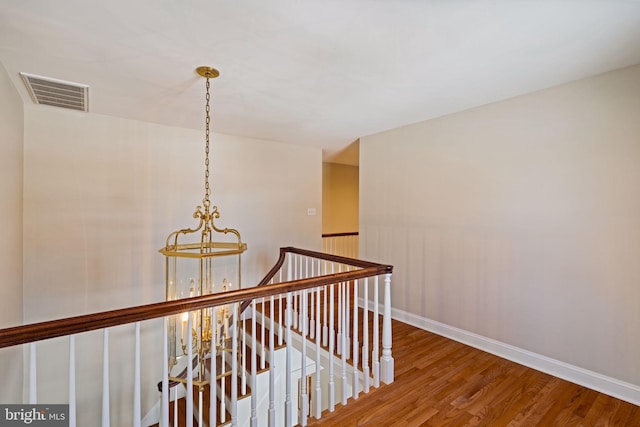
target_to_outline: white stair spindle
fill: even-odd
[[[162,380],[161,409],[161,427],[169,427],[169,394],[170,394],[168,378],[169,374],[168,361],[168,349],[167,318],[163,317],[163,356],[162,365],[163,369]]]
[[[261,354],[260,363],[260,368],[261,370],[265,369],[266,365],[266,347],[265,334],[266,324],[265,317],[266,313],[265,304],[265,300],[264,296],[261,300],[262,317],[261,326],[261,343],[264,343],[260,347]],[[272,309],[269,313],[269,317],[273,318],[274,315]]]
[[[247,380],[246,376],[247,366],[247,359],[246,350],[247,348],[245,340],[246,332],[246,320],[243,316],[242,321],[242,329],[243,333],[240,335],[241,345],[241,366],[240,370],[241,374],[241,395],[244,396],[247,394]],[[255,329],[252,329],[252,336],[255,336],[256,332]]]
[[[314,292],[309,292],[308,296],[309,298],[309,306],[310,306],[309,310],[310,314],[309,319],[309,329],[308,333],[310,339],[314,339],[315,337],[315,318],[314,314],[315,310],[314,299]]]
[[[179,425],[179,421],[178,417],[179,413],[178,406],[178,399],[179,401],[178,394],[178,386],[174,386],[176,387],[173,387],[174,391],[173,396],[174,394],[173,407],[174,412],[173,421],[173,426],[177,426]]]
[[[374,300],[373,329],[373,344],[374,346],[372,356],[372,362],[374,385],[376,388],[380,386],[380,377],[379,354],[379,344],[380,340],[379,329],[379,283],[378,276],[375,276],[374,281]]]
[[[283,345],[283,330],[284,332],[283,323],[283,298],[282,294],[278,296],[278,322],[279,326],[278,333],[278,345]],[[279,274],[280,279],[279,283],[282,283],[282,273],[283,275],[282,269]],[[273,341],[272,343],[272,348],[273,346]]]
[[[369,329],[368,320],[369,312],[368,289],[369,287],[368,278],[365,278],[363,288],[363,300],[364,304],[363,311],[363,339],[362,362],[362,366],[364,382],[364,392],[369,394],[370,388],[370,380],[369,357]]]
[[[353,286],[353,315],[352,319],[353,323],[353,344],[352,357],[351,357],[353,365],[353,384],[352,397],[357,400],[358,396],[359,377],[358,362],[359,351],[358,330],[358,287],[359,285],[358,280],[355,280]]]
[[[276,427],[275,408],[275,373],[273,369],[274,368],[275,350],[275,334],[274,306],[274,302],[275,296],[270,296],[270,312],[271,314],[270,318],[271,322],[269,330],[269,353],[271,362],[269,365],[269,396],[268,419],[268,427]],[[281,298],[279,297],[278,301],[280,304]]]
[[[308,308],[307,299],[307,289],[301,291],[302,293],[302,299],[301,303],[302,309],[302,318],[306,321],[303,324],[303,329],[301,332],[302,343],[301,348],[301,387],[300,400],[301,398],[300,407],[300,412],[299,423],[304,427],[307,425],[308,411],[308,405],[307,374],[306,368],[307,330],[307,312]]]
[[[299,326],[298,304],[298,292],[293,292],[293,308],[292,317],[293,315],[292,324],[292,328],[295,329],[299,329],[300,324]]]
[[[292,358],[292,339],[291,335],[292,319],[292,297],[291,292],[288,292],[286,299],[286,383],[285,406],[285,427],[293,427],[291,393],[291,380]]]
[[[141,419],[141,383],[140,352],[140,322],[135,322],[135,346],[134,369],[134,384],[133,425],[135,427],[140,427]]]
[[[221,352],[221,378],[220,380],[221,384],[220,388],[221,392],[220,403],[220,417],[221,423],[226,423],[226,396],[225,392],[226,388],[226,375],[225,377],[226,369],[226,357],[227,352],[224,348],[226,345],[226,340],[223,339],[223,350]]]
[[[211,323],[210,327],[212,336],[211,337],[210,372],[210,390],[209,413],[209,424],[215,426],[217,423],[217,381],[216,344],[218,340],[217,333],[217,307],[212,307]]]
[[[320,313],[317,308],[317,304],[313,304],[314,300],[319,297],[319,289],[318,292],[312,292],[313,297],[311,301],[312,301],[312,325],[316,322],[314,316],[320,319]],[[321,265],[320,260],[316,260],[318,261],[312,263],[313,271],[312,273],[313,277],[317,277],[321,276]],[[321,339],[321,333],[317,333],[315,326],[311,326],[311,338],[317,341],[319,345]]]
[[[199,386],[198,395],[198,426],[202,426],[203,424],[203,388]]]
[[[231,334],[232,340],[232,354],[231,361],[232,365],[231,384],[231,423],[232,427],[236,427],[238,422],[238,412],[237,408],[238,394],[238,352],[238,326],[239,328],[238,320],[239,312],[238,307],[239,303],[232,304],[233,318],[233,326]]]
[[[338,289],[337,287],[338,297],[338,303],[337,336],[337,354],[341,356],[342,352],[343,322],[343,309],[342,311],[343,305],[343,283],[338,283]]]
[[[292,312],[293,320],[292,327],[299,330],[299,318],[297,304],[298,306],[298,292],[294,292],[293,295],[293,314]],[[298,272],[298,256],[293,256],[294,271],[294,275],[293,280],[299,279]]]
[[[186,390],[186,427],[193,427],[193,351],[192,347],[193,337],[193,317],[190,312],[188,317],[187,326],[187,338],[186,342],[187,352],[187,367]]]
[[[316,313],[317,313],[315,326],[316,334],[316,350],[315,373],[315,419],[321,419],[322,405],[321,378],[321,349],[320,336],[321,332],[320,311],[320,296],[321,288],[316,288]]]
[[[298,292],[299,303],[298,310],[299,319],[298,320],[298,330],[303,333],[306,329],[306,325],[307,321],[303,315],[303,311],[301,307],[302,303],[301,292]],[[306,278],[308,276],[304,273],[303,266],[303,258],[301,255],[299,258],[300,265],[299,268],[299,275],[298,279]],[[306,309],[305,312],[306,314]]]
[[[103,377],[102,400],[102,427],[108,427],[110,424],[110,413],[109,390],[109,337],[108,328],[103,329]]]
[[[70,335],[69,338],[69,427],[76,427],[76,375],[75,352],[75,335]]]
[[[335,309],[334,301],[334,283],[329,286],[330,290],[329,303],[329,386],[329,411],[333,412],[335,408],[335,392],[334,369],[334,364],[333,362],[335,346],[334,319],[334,307]]]
[[[32,341],[29,345],[29,404],[33,405],[37,404],[37,382],[36,343]]]
[[[329,329],[327,320],[328,316],[328,305],[327,296],[328,288],[326,285],[323,289],[323,301],[324,305],[323,314],[323,318],[322,341],[322,346],[328,346],[328,341]],[[325,272],[326,275],[326,269]]]
[[[305,292],[305,298],[304,296],[305,305],[304,309],[306,314],[303,316],[304,326],[304,334],[307,338],[310,334],[310,329],[309,324],[310,326],[311,311],[308,304],[309,303],[310,295],[308,292]],[[309,268],[310,261],[309,257],[305,257],[305,273],[304,278],[308,278],[311,277],[310,266]]]
[[[391,274],[387,273],[384,280],[384,311],[383,320],[382,343],[382,354],[380,370],[380,380],[387,385],[394,381],[394,360],[392,356],[392,342],[391,319],[391,295],[390,288]]]
[[[350,319],[351,315],[350,311],[351,289],[352,286],[350,280],[344,283],[345,290],[344,299],[345,310],[344,311],[345,318],[343,334],[345,337],[346,348],[345,346],[344,350],[346,353],[346,358],[349,359],[351,358],[350,351],[351,351],[350,340],[350,332],[351,326]],[[345,271],[349,271],[352,269],[347,265]]]
[[[256,387],[257,365],[256,324],[256,300],[254,299],[251,303],[251,315],[252,313],[251,326],[252,333],[251,342],[251,376],[250,380],[251,396],[251,416],[250,423],[251,427],[258,427],[258,422],[256,409],[257,407],[257,391]],[[264,329],[261,330],[264,337],[264,330]],[[264,344],[264,339],[263,337],[262,343]],[[263,313],[264,311],[264,303],[263,305]]]
[[[347,405],[348,394],[347,371],[347,348],[346,335],[344,332],[345,330],[346,318],[345,314],[348,310],[345,303],[346,299],[345,296],[347,287],[345,282],[342,287],[342,307],[340,307],[342,314],[342,320],[341,318],[342,328],[343,332],[341,336],[341,343],[340,345],[342,349],[341,357],[341,370],[342,392],[342,401],[343,407]]]

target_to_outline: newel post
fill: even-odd
[[[384,306],[383,319],[382,342],[382,355],[380,365],[380,380],[387,385],[394,381],[394,361],[391,350],[392,346],[391,315],[391,293],[390,289],[391,279],[391,273],[386,273],[384,281]]]

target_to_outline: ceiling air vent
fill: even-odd
[[[82,111],[88,112],[88,90],[89,86],[25,73],[20,74],[31,96],[35,103]]]

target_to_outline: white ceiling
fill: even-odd
[[[195,67],[208,64],[221,70],[221,77],[212,81],[213,129],[217,132],[322,147],[329,160],[359,137],[526,93],[619,68],[640,63],[640,0],[343,0],[339,1],[151,0],[114,0],[99,2],[80,0],[0,0],[0,59],[27,103],[29,98],[18,75],[19,71],[90,85],[90,112],[197,129],[204,129],[204,80],[195,74]],[[347,156],[338,162],[354,163],[358,157]]]

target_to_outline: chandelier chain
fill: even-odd
[[[205,142],[206,140],[205,149],[205,195],[203,201],[204,206],[207,212],[210,205],[210,195],[209,172],[209,163],[210,141],[210,80],[208,75],[206,78],[206,102],[205,111],[206,115],[205,128]]]

